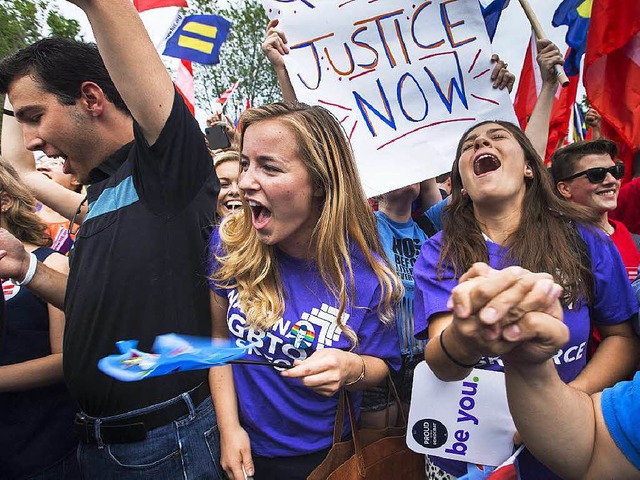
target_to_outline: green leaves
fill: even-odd
[[[49,34],[75,38],[80,30],[80,24],[75,20],[68,20],[61,15],[53,8],[47,5],[49,3],[42,0],[35,1],[31,0],[0,0],[0,58],[4,58],[24,46],[34,42],[40,38]]]

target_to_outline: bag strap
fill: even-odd
[[[346,393],[344,389],[341,389],[340,392],[336,414],[336,417],[334,425],[333,437],[333,441],[332,446],[342,441],[342,435],[344,420],[344,415],[345,401]]]
[[[348,410],[352,433],[352,442],[353,440],[355,454],[357,461],[359,476],[364,479],[366,474],[366,469],[359,431],[356,420],[355,413],[349,393],[345,392],[345,398]]]

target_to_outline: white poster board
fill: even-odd
[[[505,383],[503,373],[489,370],[474,369],[468,377],[461,381],[446,382],[439,380],[423,360],[415,370],[407,433],[407,444],[413,451],[445,458],[483,465],[498,466],[511,456],[513,449],[513,436],[516,430],[508,408]]]
[[[315,105],[321,105],[333,112],[343,126],[352,143],[365,191],[372,196],[432,177],[450,170],[461,133],[483,119],[501,119],[517,122],[507,91],[494,89],[490,77],[493,66],[490,60],[492,50],[477,0],[429,0],[425,1],[385,0],[261,0],[269,17],[281,19],[279,27],[286,33],[290,53],[284,58],[298,100]]]

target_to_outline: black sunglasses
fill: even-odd
[[[597,167],[588,169],[574,174],[558,181],[566,181],[571,180],[583,175],[586,175],[589,182],[595,184],[603,182],[609,172],[615,179],[621,179],[624,175],[624,164],[620,163],[608,168],[602,167]]]

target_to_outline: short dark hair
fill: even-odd
[[[609,154],[613,161],[617,156],[618,152],[618,148],[615,142],[607,139],[599,139],[597,140],[576,142],[560,148],[555,151],[552,156],[550,171],[553,177],[554,184],[574,174],[575,166],[582,158],[588,155],[594,154],[598,155],[603,154]]]
[[[451,172],[447,172],[442,174],[441,174],[436,177],[436,182],[439,183],[443,183],[448,179],[451,177]]]
[[[89,81],[98,85],[104,93],[106,98],[120,110],[129,114],[128,109],[110,77],[96,45],[92,43],[88,43],[56,37],[42,39],[21,49],[0,61],[0,93],[5,94],[14,81],[27,75],[31,76],[41,87],[44,91],[54,94],[63,105],[73,105],[81,96],[81,86],[83,82]]]

